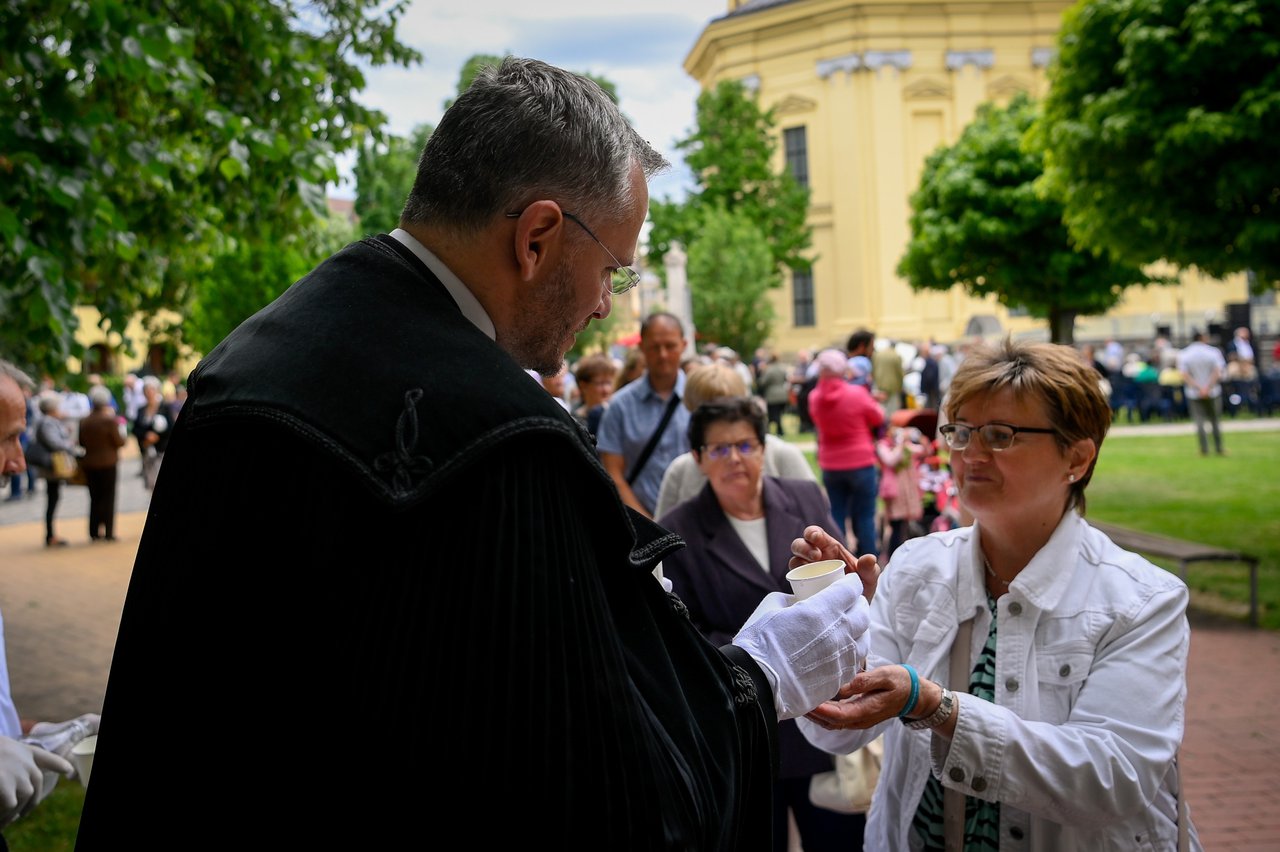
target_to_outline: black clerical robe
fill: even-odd
[[[432,848],[455,836],[485,849],[520,841],[560,849],[765,849],[770,841],[768,800],[775,758],[775,712],[766,680],[745,653],[708,644],[649,570],[681,541],[624,508],[582,430],[509,356],[465,319],[437,279],[408,251],[386,236],[356,243],[331,258],[229,336],[196,368],[156,486],[123,613],[77,848]]]

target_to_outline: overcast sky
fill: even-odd
[[[418,124],[438,122],[445,100],[454,96],[462,64],[473,54],[512,54],[536,58],[577,72],[589,72],[606,78],[615,84],[622,109],[640,133],[674,163],[671,172],[650,182],[653,198],[679,196],[690,181],[674,149],[674,141],[688,134],[694,123],[697,84],[683,71],[683,62],[706,24],[727,12],[726,0],[636,0],[627,4],[608,0],[555,0],[542,6],[513,0],[414,0],[398,26],[399,39],[421,52],[424,62],[411,68],[383,67],[367,74],[368,85],[358,99],[387,114],[389,131],[404,137]],[[354,156],[339,163],[345,179],[332,194],[353,198],[355,189],[349,178]]]

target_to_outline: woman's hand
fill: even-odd
[[[823,703],[804,716],[827,730],[870,728],[884,720],[897,717],[909,700],[911,689],[911,678],[906,669],[899,665],[886,665],[860,673],[851,681],[840,689],[835,699]],[[938,691],[937,701],[930,697],[928,706],[935,706],[941,695],[941,688],[922,677],[917,707],[925,706],[925,692]],[[924,715],[913,711],[912,716]]]
[[[845,573],[857,573],[862,581],[865,599],[869,602],[873,599],[877,584],[880,570],[876,557],[868,554],[855,558],[843,544],[824,530],[821,526],[812,525],[806,527],[801,538],[794,539],[791,548],[793,555],[788,564],[789,570],[812,562],[833,559],[839,559],[845,562]]]

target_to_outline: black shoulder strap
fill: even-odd
[[[631,471],[626,478],[627,484],[632,485],[637,478],[651,456],[675,411],[680,402],[679,396],[673,389],[671,398],[665,410],[662,418],[637,460]]]

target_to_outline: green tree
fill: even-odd
[[[813,261],[807,254],[812,238],[806,222],[810,191],[796,182],[788,171],[774,172],[771,165],[777,145],[774,112],[761,110],[756,100],[738,81],[724,81],[698,97],[694,132],[676,144],[695,177],[695,189],[681,202],[666,199],[651,202],[647,257],[651,267],[666,275],[662,260],[674,241],[683,244],[689,257],[689,283],[695,321],[699,334],[749,354],[770,336],[776,316],[764,291],[781,286],[783,269],[807,270]],[[762,251],[769,261],[762,266],[756,262]],[[718,269],[706,259],[715,258],[724,264]],[[740,259],[732,255],[727,246],[744,253]],[[757,240],[754,247],[746,244],[749,237]]]
[[[772,111],[763,111],[739,81],[722,81],[712,90],[701,93],[697,101],[695,131],[677,144],[694,176],[695,188],[682,203],[666,199],[651,203],[652,228],[648,240],[648,258],[652,268],[663,270],[662,259],[673,241],[680,242],[690,252],[703,227],[706,212],[717,207],[741,213],[759,228],[777,266],[807,271],[813,260],[805,255],[812,241],[806,222],[810,191],[796,182],[788,171],[773,172],[771,163],[777,147],[776,120]],[[700,282],[690,279],[695,289]]]
[[[426,141],[435,129],[431,124],[417,126],[408,138],[387,134],[383,140],[370,138],[359,150],[354,171],[357,187],[357,192],[354,210],[360,221],[361,230],[366,233],[387,233],[397,227],[408,194],[414,183],[419,158]]]
[[[1054,342],[1071,343],[1075,316],[1103,313],[1115,305],[1128,285],[1155,283],[1136,266],[1119,264],[1074,247],[1062,219],[1062,203],[1038,193],[1036,183],[1043,173],[1043,153],[1022,143],[1039,110],[1036,105],[1020,94],[1005,108],[985,103],[955,145],[937,150],[927,159],[918,190],[911,196],[911,240],[897,270],[915,290],[947,290],[960,285],[973,297],[995,296],[1004,307],[1025,307],[1033,316],[1047,318]]]
[[[730,347],[741,353],[753,353],[769,337],[776,315],[767,295],[769,290],[780,286],[780,272],[762,231],[746,210],[731,211],[717,205],[703,211],[702,233],[691,244],[688,251],[688,278],[697,285],[690,290],[694,323],[701,337]]]
[[[1280,283],[1280,4],[1273,0],[1091,0],[1077,4],[1065,14],[1038,139],[1048,150],[1045,182],[1065,203],[1065,218],[1073,236],[1083,245],[1136,265],[1164,259],[1180,265],[1194,265],[1215,276],[1252,268],[1263,285]]]
[[[385,5],[377,0],[232,0],[195,4],[127,3],[117,0],[13,0],[0,6],[0,159],[0,349],[32,367],[60,375],[74,348],[77,304],[99,309],[104,327],[122,331],[130,317],[164,308],[186,309],[193,285],[223,251],[238,252],[247,234],[288,238],[326,214],[323,186],[336,178],[334,156],[383,123],[383,117],[352,99],[365,84],[361,65],[414,62],[419,55],[395,39],[395,28],[408,0]]]
[[[326,218],[316,220],[297,233],[270,238],[265,235],[232,242],[193,283],[191,306],[182,323],[182,340],[198,352],[207,353],[243,321],[276,298],[320,261],[344,247],[356,237],[356,227],[343,215],[331,212]]]

